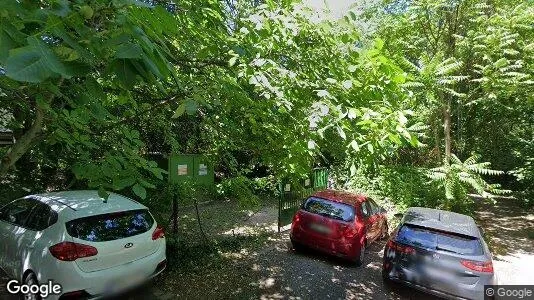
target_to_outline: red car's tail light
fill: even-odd
[[[158,225],[154,232],[153,232],[152,236],[152,240],[155,240],[166,237],[165,236],[165,233],[163,228],[162,227]]]
[[[298,223],[300,220],[300,214],[298,211],[293,218],[292,224],[293,223]]]
[[[477,271],[479,272],[492,273],[494,272],[492,263],[491,261],[483,262],[478,261],[462,260],[461,263],[463,266],[471,270]]]
[[[87,245],[80,244],[72,242],[62,242],[52,246],[49,248],[50,252],[53,256],[59,260],[64,261],[73,261],[80,258],[89,257],[94,256],[98,254],[98,250],[94,247]]]
[[[416,250],[412,247],[408,246],[397,243],[392,240],[389,240],[386,246],[386,247],[398,252],[406,254],[415,254]]]

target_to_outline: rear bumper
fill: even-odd
[[[337,240],[328,239],[323,237],[313,236],[308,236],[305,232],[292,231],[290,234],[290,238],[293,243],[297,243],[324,253],[332,255],[338,257],[346,259],[353,260],[359,257],[359,253],[360,247],[356,245],[355,241],[348,241],[343,239]]]
[[[89,294],[88,299],[97,299],[109,296],[116,293],[119,293],[148,281],[165,270],[165,265],[161,263],[166,261],[165,243],[162,243],[156,252],[148,256],[126,264],[108,269],[92,272],[82,272],[74,262],[66,262],[56,269],[54,273],[55,278],[51,278],[55,283],[59,283],[63,288],[62,293],[65,294],[71,292],[83,290]],[[60,299],[60,296],[51,296],[46,299]]]
[[[413,288],[423,292],[443,298],[448,299],[475,299],[473,298],[466,298],[453,295],[434,289],[421,285],[408,281],[393,277],[389,277],[389,280],[402,284],[411,288]]]
[[[431,285],[433,286],[407,279],[403,274],[410,271],[401,268],[393,267],[388,273],[383,275],[390,280],[396,282],[432,295],[447,299],[484,299],[484,286],[496,284],[494,278],[485,283],[481,280],[472,285],[470,284],[455,283],[452,290],[449,283],[449,288],[440,289],[440,284],[447,284],[436,282]],[[384,270],[383,273],[387,273]]]

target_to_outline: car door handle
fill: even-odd
[[[34,249],[35,248],[33,244],[27,244],[26,247],[28,249]]]

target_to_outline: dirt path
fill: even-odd
[[[330,257],[311,251],[297,252],[292,251],[287,233],[280,236],[273,246],[261,252],[258,258],[256,266],[262,276],[257,285],[263,292],[259,295],[259,299],[433,299],[427,295],[403,287],[395,284],[384,286],[381,276],[381,269],[384,241],[380,241],[371,245],[366,252],[366,263],[359,267],[349,264],[342,260]]]
[[[485,239],[489,246],[494,256],[494,267],[500,284],[534,284],[534,210],[527,210],[519,206],[511,200],[501,199],[496,204],[488,203],[484,203],[479,206],[476,218],[478,223],[484,230]]]

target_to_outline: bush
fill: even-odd
[[[226,199],[237,200],[239,204],[243,207],[257,207],[259,204],[259,198],[255,195],[254,190],[255,187],[258,187],[253,180],[251,180],[243,176],[237,176],[237,177],[225,179],[219,184],[217,185],[217,189],[218,193],[222,198]]]
[[[524,167],[519,168],[511,172],[517,179],[517,183],[515,187],[516,192],[514,196],[519,199],[524,206],[529,207],[534,207],[534,158],[527,158]]]
[[[441,192],[435,184],[431,182],[425,174],[426,170],[418,168],[403,166],[386,167],[382,166],[377,169],[378,170],[365,172],[364,170],[358,170],[349,182],[350,186],[359,191],[367,194],[390,199],[401,209],[414,206],[438,208],[443,201],[444,197]]]

